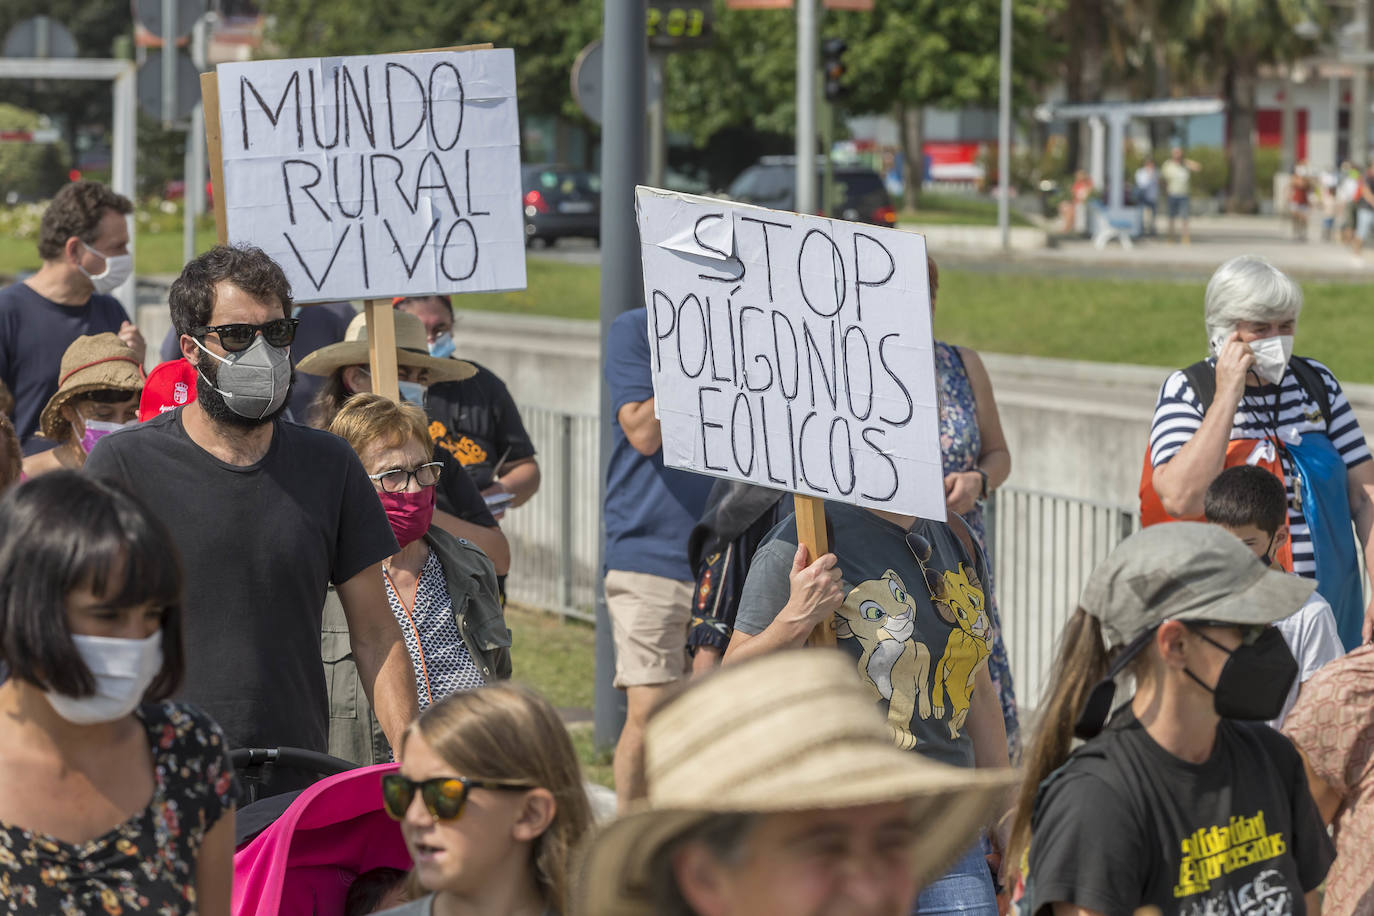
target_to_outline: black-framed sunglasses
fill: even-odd
[[[402,492],[407,489],[412,477],[420,487],[431,487],[436,485],[440,477],[443,466],[441,462],[429,462],[412,469],[395,468],[376,474],[368,474],[369,478],[380,483],[382,491],[391,493]]]
[[[390,773],[380,777],[384,807],[389,816],[398,821],[403,820],[417,790],[427,811],[436,819],[442,821],[454,820],[460,816],[469,792],[475,788],[522,791],[536,788],[532,784],[517,781],[481,780],[464,777],[441,777],[418,781],[410,780],[399,773]]]
[[[293,342],[299,322],[297,318],[282,318],[259,324],[235,323],[210,326],[199,326],[192,329],[191,334],[196,337],[203,338],[210,333],[216,333],[225,351],[236,352],[249,348],[257,333],[261,332],[267,343],[275,347],[287,347]]]
[[[1263,624],[1239,624],[1231,622],[1202,620],[1181,621],[1191,629],[1196,630],[1205,627],[1225,628],[1234,629],[1240,632],[1242,646],[1253,646],[1261,637],[1270,626]],[[1210,643],[1228,652],[1234,651],[1210,638],[1204,633],[1197,634]]]

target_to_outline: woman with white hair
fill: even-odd
[[[1320,580],[1322,595],[1331,603],[1346,650],[1368,640],[1374,618],[1361,599],[1361,573],[1350,526],[1352,519],[1368,558],[1374,558],[1374,464],[1363,433],[1337,379],[1325,365],[1293,354],[1293,340],[1304,297],[1296,282],[1261,257],[1239,255],[1220,266],[1207,285],[1204,317],[1211,356],[1171,375],[1160,390],[1151,431],[1149,459],[1141,489],[1143,523],[1147,524],[1170,519],[1201,519],[1205,490],[1226,466],[1254,463],[1271,469],[1286,485],[1292,572]]]

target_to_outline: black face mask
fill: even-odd
[[[1230,655],[1214,686],[1210,687],[1185,667],[1185,672],[1201,686],[1213,693],[1215,713],[1224,718],[1252,721],[1266,721],[1276,718],[1282,709],[1290,688],[1298,674],[1298,666],[1281,633],[1273,626],[1265,628],[1254,642],[1231,650],[1194,628],[1193,633]]]

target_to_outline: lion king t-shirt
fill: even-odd
[[[832,540],[847,595],[833,619],[838,647],[853,657],[858,673],[886,718],[895,744],[952,765],[973,767],[973,747],[966,729],[976,673],[987,663],[991,637],[980,572],[947,524],[917,518],[910,532],[924,556],[918,557],[903,528],[864,509],[840,503],[826,503]],[[751,637],[764,631],[787,602],[790,594],[789,576],[797,543],[795,517],[788,517],[769,536],[753,557],[740,602],[735,628]]]

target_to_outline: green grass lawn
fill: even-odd
[[[138,274],[178,274],[184,262],[182,232],[145,232],[137,234],[135,240],[135,269]],[[12,276],[21,272],[36,271],[41,264],[37,251],[35,238],[5,236],[0,238],[0,276]],[[196,236],[196,251],[202,252],[215,244],[215,233],[213,229],[199,229]]]
[[[922,192],[917,208],[904,208],[899,214],[899,224],[908,222],[927,224],[997,226],[997,202],[986,198],[928,192]],[[1010,226],[1028,226],[1031,222],[1013,209],[1009,216]]]

